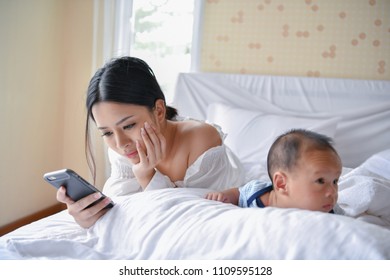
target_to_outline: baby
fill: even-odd
[[[331,144],[332,140],[326,136],[312,131],[301,129],[293,129],[279,136],[274,142],[270,148],[267,159],[267,163],[268,173],[272,183],[258,180],[253,180],[241,187],[228,189],[222,192],[211,192],[206,195],[207,199],[230,203],[243,207],[258,207],[262,208],[268,206],[284,208],[295,208],[326,212],[332,213],[337,201],[338,195],[338,181],[342,171],[342,165],[341,160],[337,152]]]

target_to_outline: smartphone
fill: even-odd
[[[58,189],[62,186],[65,186],[67,195],[75,201],[77,201],[82,198],[93,193],[99,192],[102,195],[100,199],[85,207],[88,208],[103,200],[106,196],[71,169],[63,169],[56,171],[45,173],[43,177],[50,184]],[[104,208],[112,208],[114,205],[113,201]]]

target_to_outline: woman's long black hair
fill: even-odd
[[[154,108],[156,100],[161,99],[165,101],[165,97],[152,70],[147,63],[140,59],[135,57],[127,57],[116,58],[105,64],[102,68],[98,69],[94,76],[91,78],[87,92],[86,106],[87,110],[85,137],[85,149],[88,165],[92,174],[95,183],[96,177],[96,166],[92,150],[90,131],[90,120],[95,121],[92,112],[92,107],[99,102],[108,101],[145,106],[151,111]],[[166,120],[173,120],[177,115],[177,109],[166,105]]]

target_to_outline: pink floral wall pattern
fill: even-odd
[[[279,75],[386,80],[390,80],[390,0],[234,0],[204,0],[204,18],[202,34],[201,70],[207,72],[216,72]]]

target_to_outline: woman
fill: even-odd
[[[89,143],[89,120],[93,120],[109,148],[108,152],[111,165],[111,175],[105,184],[103,191],[109,197],[132,194],[137,192],[172,187],[196,187],[218,189],[224,186],[240,185],[244,180],[241,166],[238,160],[223,143],[223,135],[218,128],[204,122],[193,120],[179,120],[176,109],[165,105],[165,98],[151,68],[142,60],[132,57],[123,57],[113,60],[97,71],[91,80],[88,88],[86,104],[87,108],[86,145],[90,166],[95,177],[94,161]],[[110,198],[106,198],[93,206],[85,209],[86,206],[99,199],[99,194],[94,194],[74,202],[66,194],[66,190],[62,186],[57,193],[57,199],[61,202],[66,203],[69,212],[82,227],[87,228],[91,226],[108,210],[104,207],[110,202]]]

